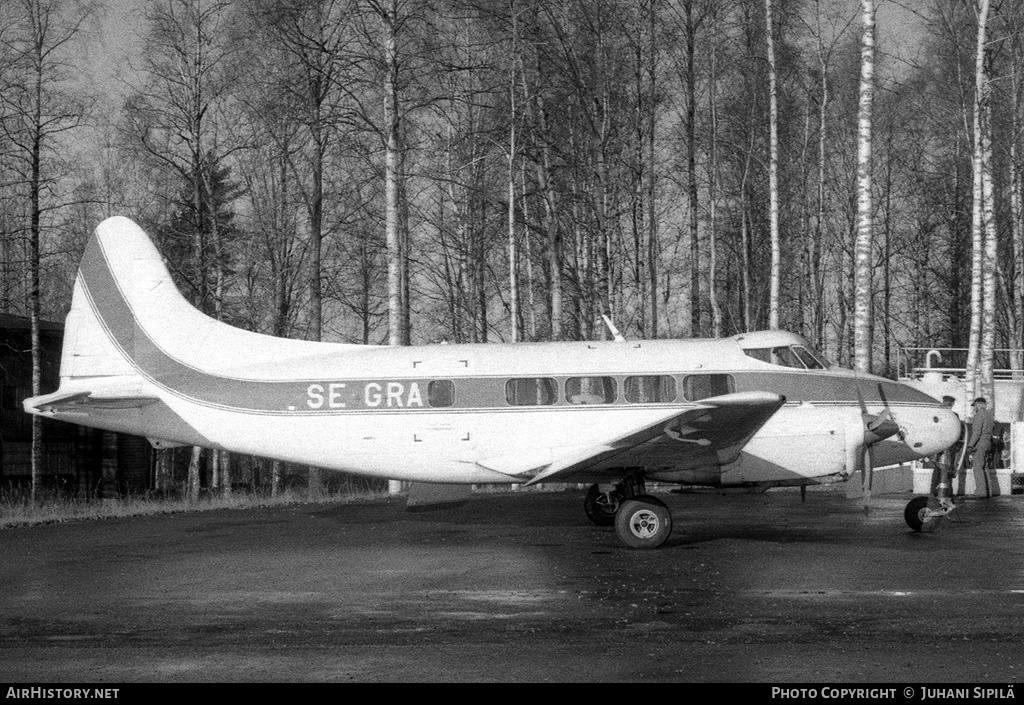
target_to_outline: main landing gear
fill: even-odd
[[[610,491],[604,491],[596,484],[591,486],[584,501],[584,508],[589,519],[598,526],[615,526],[618,537],[629,547],[644,549],[656,548],[666,541],[672,531],[672,517],[666,505],[656,497],[646,494],[642,476],[633,473]]]

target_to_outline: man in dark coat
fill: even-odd
[[[967,447],[968,452],[973,453],[972,466],[975,482],[975,497],[992,497],[985,467],[986,458],[991,447],[994,422],[993,414],[987,407],[987,400],[982,396],[973,401],[974,415],[971,422],[971,434],[968,440]]]

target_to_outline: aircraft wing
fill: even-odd
[[[720,466],[734,461],[749,440],[786,401],[782,395],[764,392],[741,392],[705,399],[692,408],[674,414],[646,427],[632,430],[601,445],[575,448],[560,456],[529,479],[526,485],[551,481],[562,481],[583,470],[590,472],[640,466],[651,468],[662,467],[680,470]]]

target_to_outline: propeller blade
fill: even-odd
[[[862,470],[862,496],[865,515],[869,512],[872,491],[873,477],[873,462],[871,446],[866,444],[863,451]]]
[[[874,431],[879,426],[891,420],[891,411],[887,406],[880,415],[871,417],[871,421],[867,424],[868,430]]]
[[[878,395],[884,406],[883,412],[876,414],[869,413],[859,384],[855,386],[858,402],[861,410],[864,427],[865,444],[870,445],[900,433],[899,425],[893,420],[891,411],[882,384],[878,382]]]
[[[865,431],[862,423],[853,422],[847,430],[846,435],[846,498],[853,499],[862,496],[864,487],[866,451],[867,446],[864,442]]]
[[[888,409],[878,416],[867,414],[862,416],[864,423],[864,440],[865,444],[870,445],[877,442],[898,434],[900,430],[898,424],[888,416]]]

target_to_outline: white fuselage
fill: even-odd
[[[82,424],[149,437],[156,443],[198,445],[394,479],[451,483],[508,483],[546,477],[544,468],[571,470],[573,481],[604,478],[616,462],[643,468],[650,479],[720,486],[828,482],[849,476],[852,450],[863,447],[866,420],[885,416],[899,426],[899,433],[870,444],[875,465],[902,462],[942,451],[959,437],[959,419],[933,398],[896,382],[827,366],[800,337],[777,331],[745,334],[726,339],[375,347],[280,339],[233,328],[197,312],[177,291],[155,247],[135,224],[121,217],[100,224],[83,257],[67,322],[59,391],[24,402],[27,411]],[[704,399],[744,399],[743,393],[767,393],[777,403],[762,414],[713,416],[706,428],[683,428],[675,445],[647,436],[628,448],[630,434],[678,419],[695,419]],[[718,434],[722,447],[704,437]]]

